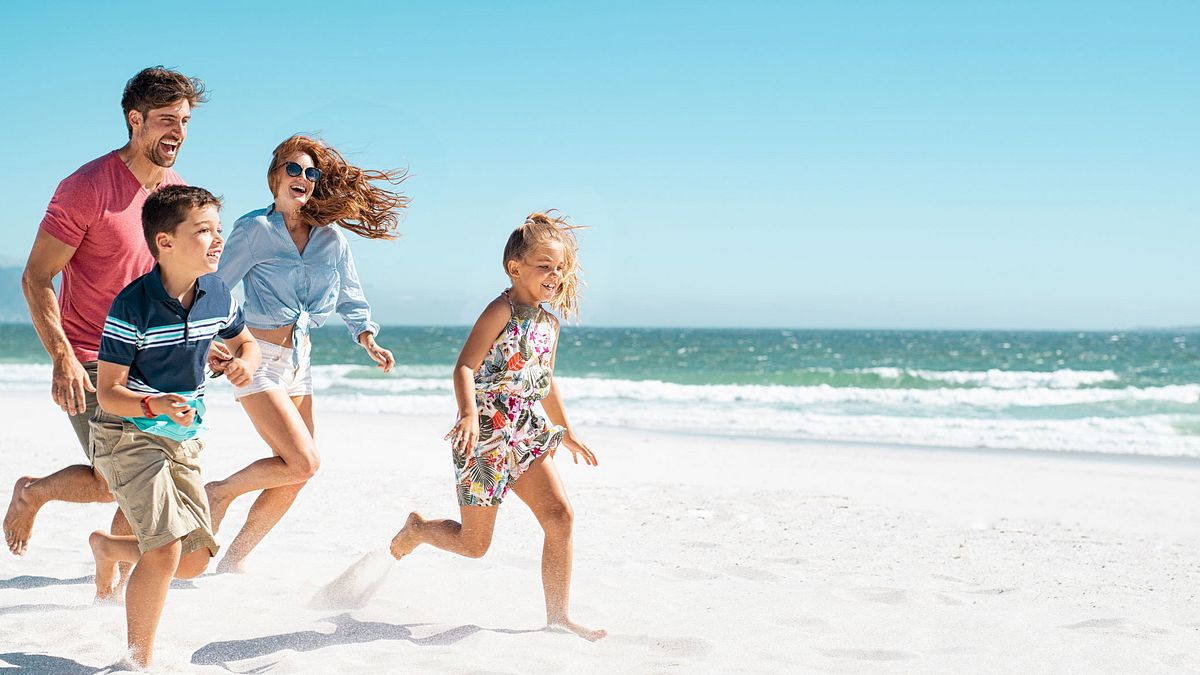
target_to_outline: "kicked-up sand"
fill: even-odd
[[[423,546],[396,564],[380,555],[412,509],[429,518],[457,516],[444,418],[324,413],[316,401],[322,468],[280,525],[248,560],[247,574],[211,574],[173,585],[158,634],[155,672],[794,673],[1200,673],[1200,462],[1022,452],[875,447],[708,437],[589,427],[578,430],[601,460],[597,469],[573,464],[565,451],[556,460],[576,512],[572,618],[610,634],[597,643],[546,630],[539,571],[541,532],[530,512],[513,496],[502,508],[492,549],[476,561]],[[87,534],[108,525],[114,506],[54,503],[42,509],[24,557],[0,553],[0,665],[21,672],[93,673],[123,658],[125,627],[123,607],[93,604],[95,578]],[[22,474],[40,475],[84,459],[64,419],[47,397],[3,394],[5,432],[0,439],[0,484],[6,489]],[[206,479],[221,478],[267,451],[239,407],[214,395],[204,461]],[[217,539],[228,545],[254,497],[247,494],[232,505]]]

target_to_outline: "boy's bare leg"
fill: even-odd
[[[245,571],[245,559],[279,521],[294,502],[305,483],[300,483],[263,490],[250,509],[244,526],[232,542],[217,568],[217,573],[241,573]]]
[[[396,534],[391,543],[390,551],[398,560],[423,543],[467,557],[474,558],[482,557],[490,547],[498,510],[497,506],[460,506],[461,523],[450,519],[426,520],[415,512],[410,514],[404,527]]]
[[[114,585],[117,578],[115,565],[127,565],[131,567],[140,560],[141,556],[136,537],[132,535],[114,535],[97,530],[88,538],[97,564],[96,584],[97,588],[97,601],[118,599],[126,579],[122,578]],[[213,557],[206,547],[182,556],[173,578],[190,579],[202,574]]]
[[[569,619],[569,595],[572,566],[573,512],[558,473],[548,455],[543,455],[532,464],[513,486],[513,490],[530,508],[544,530],[544,541],[541,567],[548,627],[567,630],[593,642],[607,636],[607,631],[600,629],[589,629]]]
[[[96,602],[100,603],[112,601],[118,598],[116,585],[118,577],[117,567],[119,563],[136,563],[141,556],[136,537],[132,535],[114,535],[100,531],[94,531],[88,539],[96,564]]]
[[[41,478],[26,476],[16,482],[3,524],[6,543],[13,554],[22,555],[26,552],[35,519],[40,508],[49,501],[63,501],[75,503],[106,503],[114,501],[106,482],[87,465],[73,465]]]
[[[142,554],[131,574],[126,594],[126,605],[128,644],[131,660],[140,667],[148,667],[152,659],[155,637],[171,580],[180,564],[181,540],[177,540]]]
[[[311,412],[311,396],[290,399],[281,390],[270,390],[243,397],[240,401],[259,434],[271,448],[275,456],[257,460],[224,480],[211,482],[206,486],[214,532],[218,531],[229,505],[239,496],[249,492],[302,483],[315,475],[320,463],[312,433]],[[310,413],[306,419],[304,412]]]

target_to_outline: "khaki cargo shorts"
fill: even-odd
[[[198,462],[198,456],[204,446],[200,439],[194,438],[182,442],[144,432],[128,421],[119,418],[115,421],[99,419],[91,421],[91,445],[93,466],[107,482],[138,540],[140,552],[144,553],[182,538],[182,555],[207,547],[214,557],[219,549],[212,533],[210,512]]]

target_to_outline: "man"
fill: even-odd
[[[99,344],[107,311],[121,288],[150,270],[154,262],[143,240],[141,209],[148,195],[164,186],[185,183],[171,168],[186,137],[192,109],[207,100],[202,81],[162,67],[143,69],[127,82],[121,101],[129,138],[124,146],[84,165],[60,183],[42,221],[23,274],[22,285],[35,329],[53,362],[52,397],[69,418],[89,463],[70,466],[43,478],[25,476],[17,481],[3,524],[6,543],[13,554],[24,555],[38,510],[50,500],[80,503],[113,502],[106,481],[93,470],[89,433],[90,418],[110,419],[97,405],[95,382]],[[119,510],[113,520],[113,532],[127,535],[130,531]],[[57,302],[52,282],[60,272],[63,278]]]

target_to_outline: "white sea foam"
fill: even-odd
[[[1034,371],[1006,371],[995,369],[984,371],[941,371],[887,367],[854,369],[850,372],[876,375],[884,379],[916,378],[933,382],[943,382],[959,386],[970,386],[1003,389],[1049,388],[1054,389],[1070,389],[1117,381],[1120,377],[1112,370],[1096,371],[1087,371],[1063,369],[1048,372]]]
[[[1000,373],[912,371],[925,380],[941,377],[951,386],[928,389],[761,385],[688,385],[657,381],[563,377],[558,380],[576,422],[714,434],[963,447],[1016,448],[1133,454],[1200,456],[1200,436],[1186,430],[1200,428],[1200,384],[1111,388],[1086,386],[1116,380],[1112,371],[1077,371]],[[331,365],[314,367],[314,382],[322,410],[363,411],[385,414],[445,415],[449,425],[455,410],[452,383],[441,366],[410,366],[387,377],[364,366]],[[0,364],[0,389],[46,390],[50,376],[49,365]],[[226,379],[210,380],[210,397],[233,398]],[[906,371],[877,369],[882,377],[901,377]],[[987,380],[989,385],[961,386]]]

